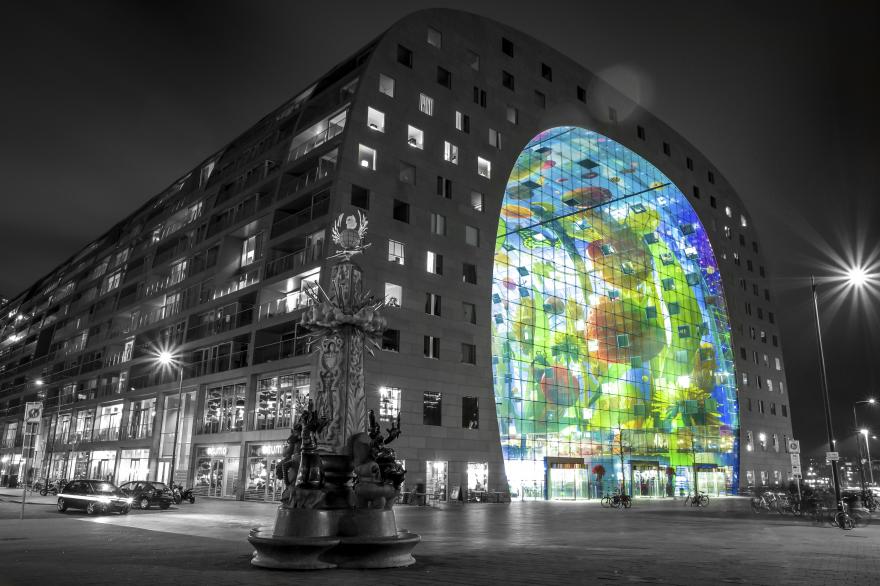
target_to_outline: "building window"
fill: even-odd
[[[427,43],[437,48],[442,48],[442,33],[431,27],[428,27],[427,32]]]
[[[384,113],[368,106],[367,115],[367,123],[369,128],[376,131],[381,132],[385,132],[385,117]]]
[[[405,264],[404,253],[405,248],[403,243],[393,240],[388,240],[388,260],[396,264],[403,265]]]
[[[646,136],[645,129],[641,125],[637,125],[637,137],[642,140],[645,140]]]
[[[476,364],[476,345],[467,343],[461,343],[461,362],[467,364]]]
[[[725,206],[724,209],[725,214],[728,218],[732,218],[732,210],[730,206]]]
[[[442,275],[443,269],[443,258],[442,254],[439,254],[432,251],[427,251],[426,258],[426,270],[430,273],[438,275]]]
[[[746,217],[743,215],[741,215],[740,218],[740,223],[741,227],[745,228],[748,227],[748,223]]]
[[[775,368],[777,371],[781,371],[782,369],[781,362],[779,358],[780,357],[775,357],[774,360],[775,364]]]
[[[686,157],[686,165],[687,169],[693,171],[694,168],[693,161],[690,157]]]
[[[458,164],[458,147],[455,145],[447,141],[444,141],[444,160],[453,164]]]
[[[512,41],[506,38],[502,37],[501,42],[501,49],[504,54],[510,57],[514,57],[514,46]]]
[[[548,81],[552,81],[552,68],[548,65],[544,63],[541,63],[541,76]]]
[[[710,184],[714,184],[715,182],[715,177],[713,172],[712,171],[708,171],[707,174],[707,178]]]
[[[485,109],[487,102],[487,94],[485,90],[483,90],[476,86],[474,86],[473,91],[473,97],[474,103],[478,104]]]
[[[462,313],[464,321],[471,324],[476,324],[476,311],[474,303],[464,302],[462,304]]]
[[[514,124],[518,124],[518,108],[508,105],[506,108],[506,118],[509,123]]]
[[[474,71],[479,71],[480,67],[480,55],[470,50],[466,50],[466,62]]]
[[[717,199],[714,197],[716,196],[710,196],[710,207],[715,208],[717,208]]]
[[[441,392],[427,391],[423,395],[423,424],[426,425],[438,426],[442,425],[441,410],[442,412],[442,396]]]
[[[662,144],[663,153],[668,156],[671,155],[671,148],[669,144],[670,143],[664,142]]]
[[[394,98],[395,80],[390,77],[380,73],[379,76],[379,92],[389,97]]]
[[[431,213],[431,233],[442,236],[446,236],[446,216],[436,213]]]
[[[469,225],[465,225],[465,240],[468,245],[475,246],[479,246],[479,229]]]
[[[408,203],[395,199],[393,206],[393,217],[394,219],[402,222],[409,223],[410,207]]]
[[[351,185],[351,205],[365,210],[369,210],[370,202],[370,190],[366,188],[353,184]]]
[[[746,431],[746,450],[748,451],[752,451],[754,450],[754,446],[753,435],[751,431]]]
[[[479,429],[479,405],[477,397],[464,396],[462,399],[462,427],[468,429]]]
[[[106,277],[100,292],[101,295],[105,294],[118,288],[121,282],[122,270],[116,271]],[[186,267],[186,261],[182,261],[172,266],[172,274],[174,274],[175,266],[182,265],[184,272]]]
[[[376,170],[376,151],[373,149],[362,144],[359,144],[358,153],[358,158],[360,167],[370,170]]]
[[[424,132],[421,130],[410,125],[408,125],[407,144],[411,147],[419,149],[424,149]]]
[[[413,52],[407,48],[402,45],[398,45],[397,50],[397,62],[405,66],[412,68],[413,64]]]
[[[608,114],[609,120],[610,122],[614,122],[616,123],[618,119],[616,110],[614,108],[610,107],[609,106]]]
[[[425,95],[427,94],[420,93],[419,98],[419,111],[429,116],[434,116],[434,101],[432,97]]]
[[[496,129],[488,128],[488,140],[489,144],[497,149],[501,149],[501,135]]]
[[[246,385],[243,383],[231,385],[213,387],[206,390],[205,406],[204,433],[217,433],[229,431],[244,431]]]
[[[470,284],[477,284],[477,276],[476,265],[468,263],[463,263],[462,268],[462,282]]]
[[[781,406],[781,413],[783,417],[788,417],[788,410],[787,405],[783,404]]]
[[[482,212],[484,208],[484,194],[480,192],[476,191],[470,191],[470,202],[471,208],[477,211]]]
[[[513,91],[515,88],[515,79],[513,75],[506,71],[502,70],[502,84],[504,87]]]
[[[439,338],[433,336],[429,336],[425,335],[424,338],[424,357],[434,359],[439,359]]]
[[[452,83],[452,76],[451,72],[442,67],[437,66],[437,83],[447,88],[451,89]]]
[[[447,179],[441,176],[437,176],[437,195],[443,196],[447,199],[452,199],[452,183],[451,179]]]
[[[415,185],[416,183],[416,166],[400,161],[399,164],[399,181],[406,184]]]
[[[439,317],[441,316],[441,296],[436,294],[430,293],[426,293],[425,312],[427,314]]]
[[[541,108],[546,108],[546,98],[545,94],[541,92],[536,90],[534,91],[533,100],[535,105]]]
[[[379,388],[379,420],[388,422],[396,419],[400,412],[401,400],[401,389],[394,387],[387,387],[383,386]]]
[[[694,185],[693,188],[692,193],[693,191],[693,196],[696,200],[700,198],[700,190],[698,186]]]
[[[587,94],[586,89],[581,86],[578,85],[576,89],[576,94],[578,101],[582,101],[580,102],[586,103],[587,98]]]
[[[491,176],[491,162],[481,157],[477,157],[477,170],[479,175],[490,180]]]
[[[459,111],[455,111],[455,125],[456,129],[460,131],[465,133],[469,133],[470,127],[469,120],[469,116]]]
[[[403,287],[396,285],[393,283],[385,283],[385,304],[389,307],[400,307],[403,303]]]
[[[382,350],[388,351],[399,352],[400,348],[400,331],[395,329],[387,329],[383,332],[382,341]]]
[[[251,264],[261,257],[262,250],[261,249],[262,233],[260,233],[247,238],[242,242],[241,265],[243,267]],[[172,282],[174,282],[174,269],[179,265],[174,265],[172,268]],[[183,273],[185,276],[185,271],[186,261],[183,262],[184,268]]]

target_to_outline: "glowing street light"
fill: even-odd
[[[177,454],[177,449],[179,436],[182,411],[182,389],[184,373],[184,369],[182,360],[175,358],[174,354],[167,350],[161,350],[157,356],[157,361],[164,367],[169,367],[177,366],[179,373],[179,385],[177,398],[178,408],[173,441],[172,454],[172,458],[170,470],[170,479],[169,483],[173,486]]]
[[[874,484],[873,471],[871,464],[871,459],[869,441],[869,437],[870,433],[868,429],[862,429],[860,434],[864,435],[865,439],[866,452],[869,469],[870,477],[870,481],[872,485]]]
[[[860,404],[869,404],[873,405],[877,403],[876,399],[870,398],[866,400],[853,402],[853,409],[854,427],[857,431],[859,428],[857,417],[856,406]],[[856,436],[858,455],[861,464],[860,471],[861,469],[862,486],[864,491],[865,478],[864,475],[864,465],[862,455],[861,443],[858,435]],[[873,485],[873,473],[871,469],[870,455],[868,455],[868,464],[870,472],[870,481]],[[864,429],[861,429],[861,434],[865,435],[865,442],[867,447],[868,441],[868,430]]]

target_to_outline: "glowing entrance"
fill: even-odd
[[[728,320],[718,268],[708,238],[692,206],[678,188],[651,163],[615,141],[580,127],[557,127],[541,133],[530,142],[517,159],[506,188],[495,247],[492,309],[494,391],[506,471],[513,493],[532,493],[541,486],[545,495],[560,492],[580,498],[599,495],[625,482],[628,493],[649,496],[667,495],[693,489],[695,473],[700,491],[735,492],[738,482],[738,411]],[[555,486],[567,471],[586,470],[586,485],[572,491]],[[711,471],[713,483],[701,482]]]

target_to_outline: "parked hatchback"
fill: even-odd
[[[169,487],[162,482],[152,481],[131,481],[121,485],[119,488],[124,495],[131,498],[133,503],[141,509],[147,509],[151,506],[155,505],[162,509],[168,509],[173,501],[173,496]]]
[[[58,495],[57,507],[59,512],[65,512],[68,508],[83,509],[90,515],[111,512],[118,512],[124,515],[130,511],[132,500],[124,494],[112,483],[99,480],[74,480],[66,484]]]

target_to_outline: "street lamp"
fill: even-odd
[[[857,419],[857,414],[856,407],[860,404],[876,404],[876,399],[870,398],[866,400],[853,402],[853,408],[854,428],[859,431],[859,425]],[[859,439],[859,435],[856,436],[858,456],[861,465],[860,467],[863,491],[865,487],[864,466],[862,455],[861,444]],[[870,472],[870,479],[872,485],[873,483],[873,475],[870,462],[870,456],[868,456],[868,464]],[[862,428],[861,434],[865,435],[865,442],[867,447],[868,441],[868,430]]]
[[[182,404],[182,390],[184,371],[182,360],[176,359],[172,353],[166,350],[162,350],[158,356],[158,360],[161,365],[166,367],[177,366],[179,370],[179,385],[177,399],[178,407],[175,425],[170,472],[170,483],[173,487],[175,469],[177,454],[177,449],[183,405]]]
[[[862,429],[861,433],[865,438],[866,454],[869,468],[870,480],[872,486],[874,484],[873,471],[871,465],[871,459],[869,443],[869,429]]]

